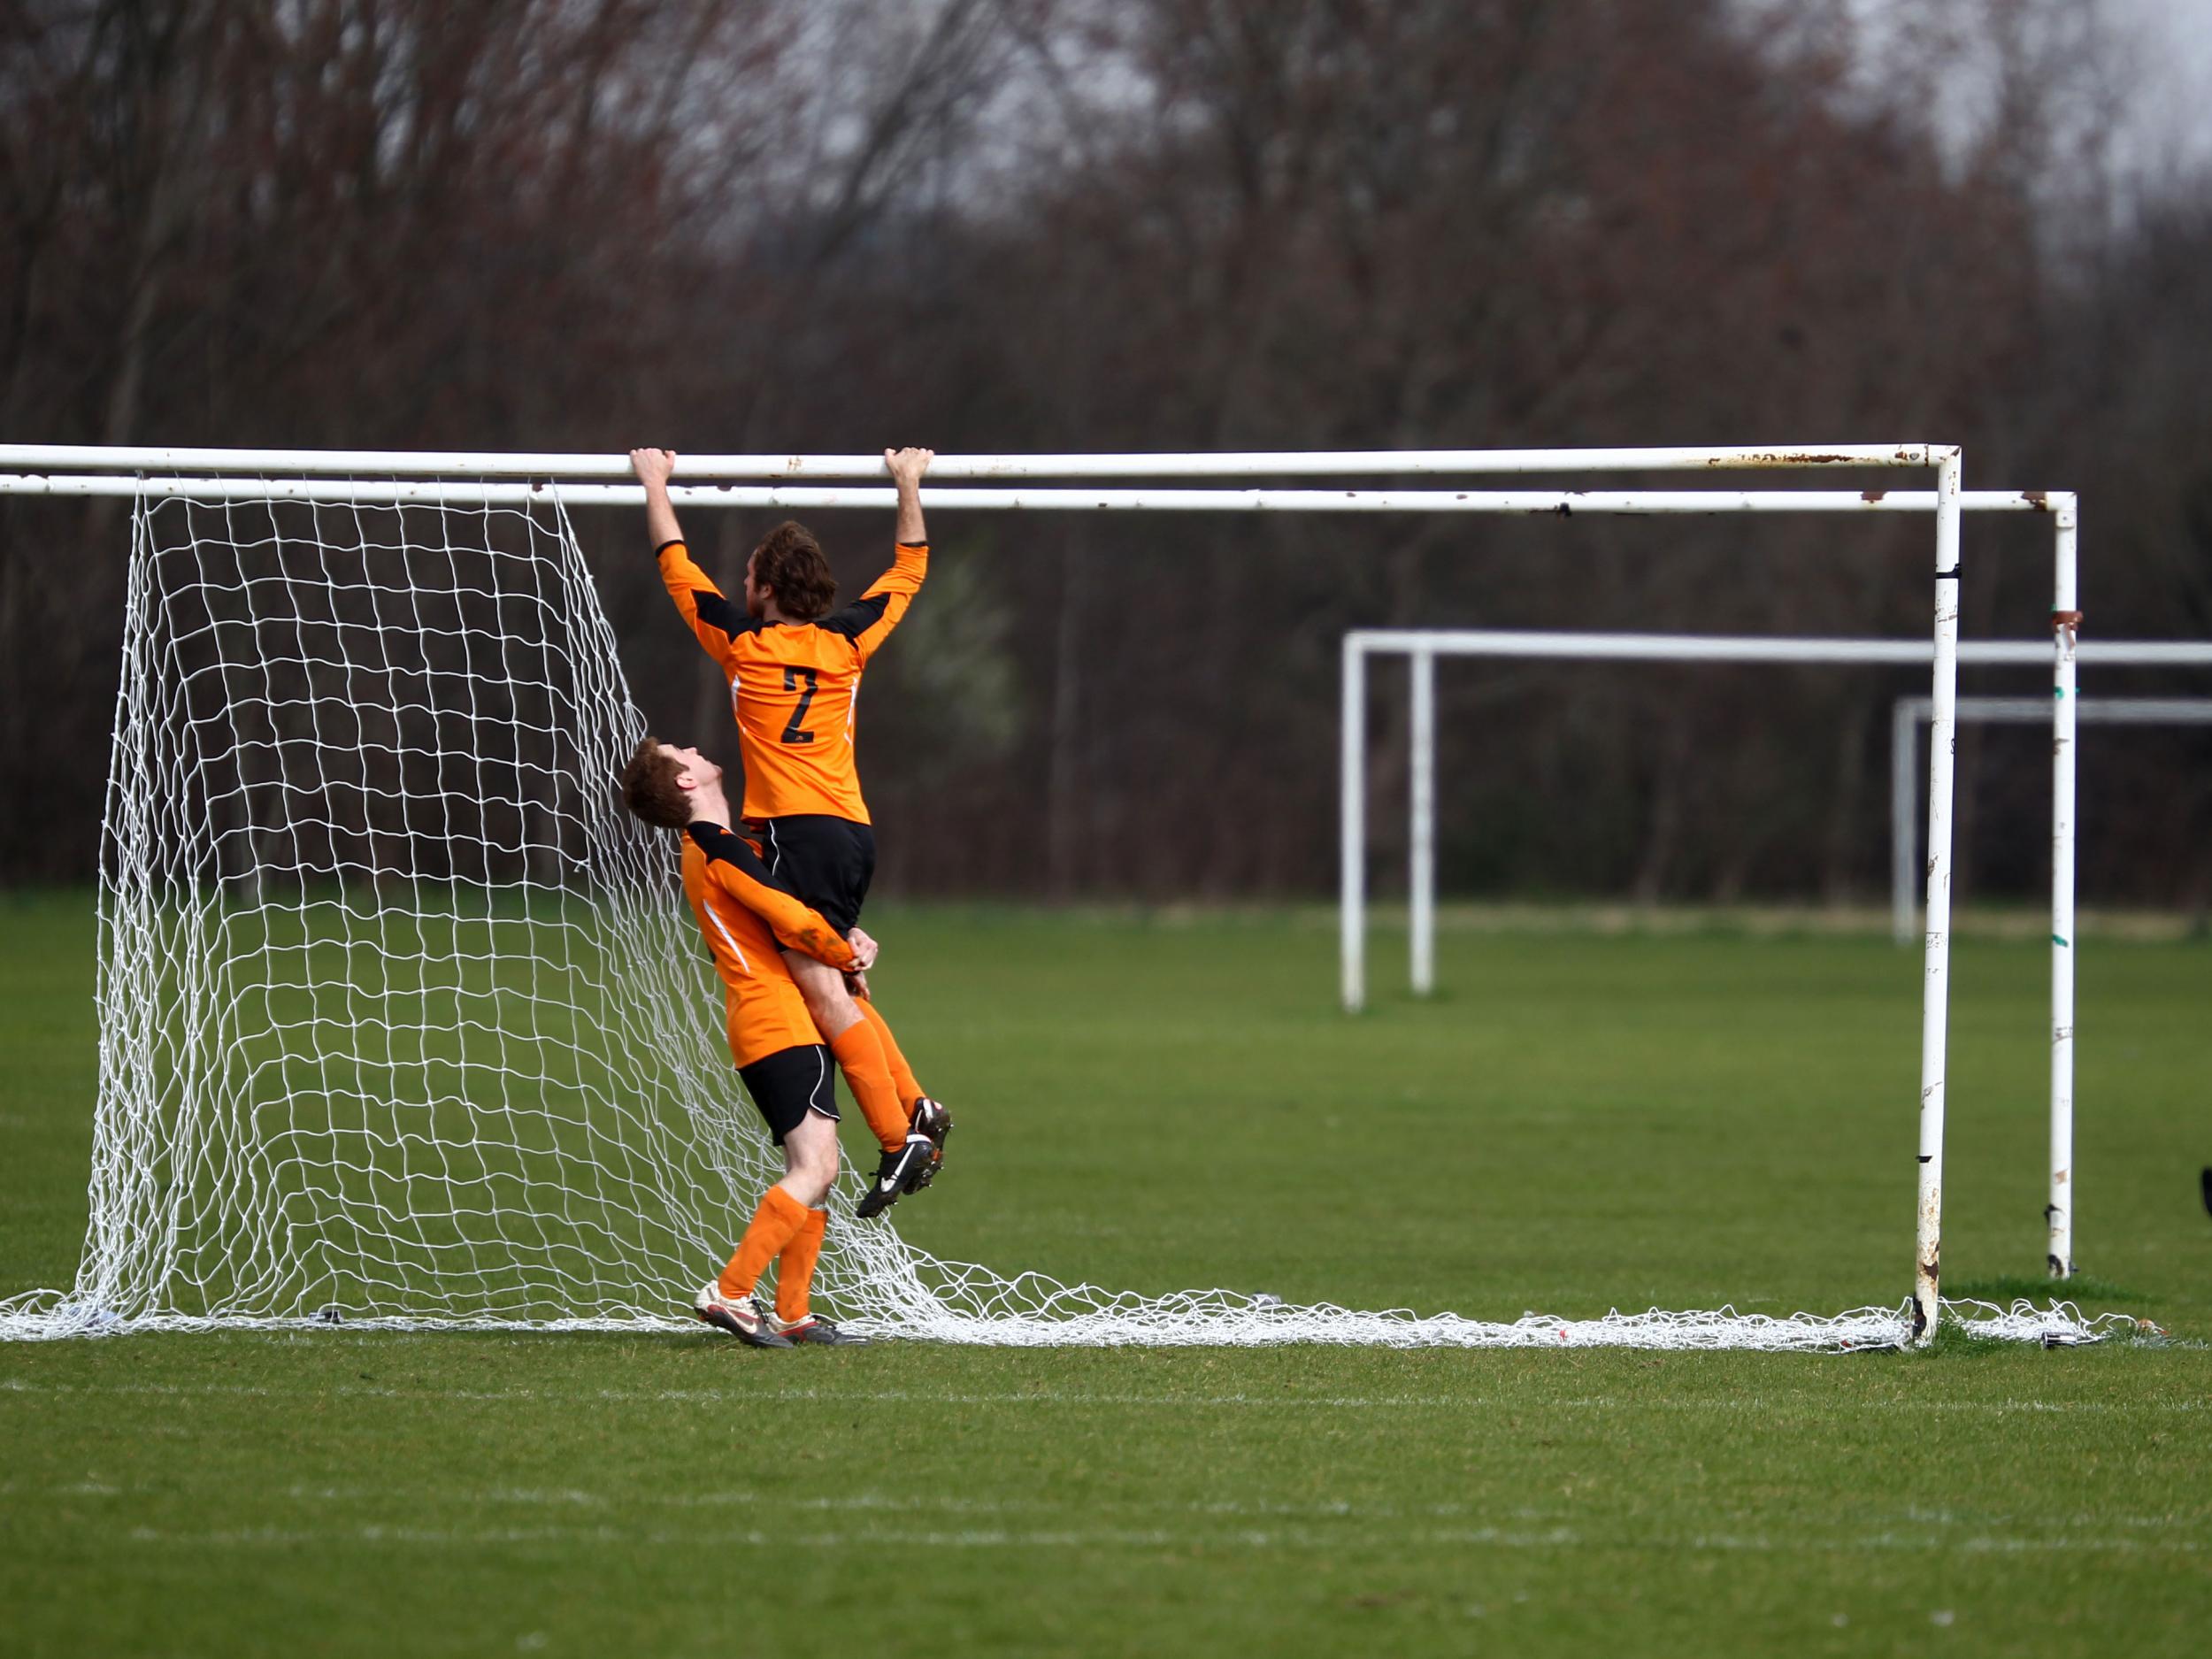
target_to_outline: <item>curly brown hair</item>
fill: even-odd
[[[814,534],[797,522],[787,521],[774,527],[755,549],[751,576],[756,586],[770,594],[783,614],[795,621],[811,622],[828,613],[835,596],[836,582]]]
[[[687,795],[677,780],[684,766],[658,738],[649,735],[642,740],[622,772],[620,785],[625,803],[638,818],[658,827],[681,830],[693,820]]]

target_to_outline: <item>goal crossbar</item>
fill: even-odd
[[[1870,445],[1663,447],[1568,449],[1474,449],[939,455],[931,463],[932,480],[1140,477],[1509,475],[1572,472],[1855,468],[1929,468],[1959,457],[1956,446],[1907,443]],[[624,454],[401,451],[34,444],[0,444],[0,467],[27,472],[242,472],[311,477],[629,478],[631,465]],[[680,464],[684,476],[723,480],[861,479],[886,476],[882,455],[686,455]]]
[[[1546,516],[1697,516],[1761,513],[1925,514],[1938,510],[1938,497],[1927,491],[1733,490],[1550,490],[1214,488],[933,488],[927,496],[933,509],[968,511],[1421,513]],[[552,481],[472,483],[459,480],[280,478],[59,472],[0,474],[0,494],[60,497],[119,497],[440,506],[526,505],[555,498],[566,507],[641,506],[645,494],[639,485]],[[677,483],[668,492],[677,505],[798,511],[894,509],[897,494],[890,487]],[[2057,499],[2044,492],[1962,492],[1960,507],[1973,511],[2054,512]]]

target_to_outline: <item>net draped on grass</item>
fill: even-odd
[[[613,780],[644,730],[569,518],[553,492],[526,508],[140,499],[136,504],[99,892],[101,1052],[87,1235],[75,1286],[0,1301],[0,1337],[23,1339],[131,1330],[285,1326],[688,1328],[687,1297],[719,1265],[780,1165],[728,1062],[719,997],[682,894],[672,841],[627,816]],[[1825,1317],[1663,1311],[1502,1322],[1304,1304],[1214,1289],[1151,1297],[932,1259],[881,1221],[856,1223],[847,1193],[835,1196],[815,1292],[827,1310],[868,1333],[1000,1346],[1350,1343],[1400,1346],[1847,1349],[1896,1346],[1910,1333],[1909,1302]],[[2132,1327],[2132,1320],[2021,1302],[1948,1304],[1956,1325],[1985,1337],[2073,1342]]]

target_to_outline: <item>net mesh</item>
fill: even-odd
[[[141,497],[136,504],[99,895],[100,1073],[86,1240],[75,1286],[0,1302],[0,1336],[21,1339],[148,1328],[305,1325],[587,1328],[688,1327],[684,1302],[719,1265],[780,1164],[727,1061],[719,998],[683,899],[672,844],[620,810],[612,780],[644,729],[567,515],[551,491],[526,507]],[[1908,1333],[1904,1305],[1820,1317],[1663,1311],[1502,1322],[1286,1303],[1217,1290],[1150,1298],[931,1259],[880,1220],[860,1224],[835,1195],[815,1294],[836,1316],[871,1333],[993,1345],[1347,1343],[1429,1346],[1847,1348],[1895,1345]],[[2023,1303],[1952,1309],[1971,1332],[2025,1340],[2087,1340],[2130,1322]]]

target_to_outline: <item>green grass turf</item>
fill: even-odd
[[[910,1344],[764,1355],[699,1333],[662,1336],[188,1335],[0,1347],[0,1650],[13,1653],[1174,1653],[1178,1652],[2198,1653],[2212,1604],[2212,1245],[2195,1174],[2212,1156],[2212,947],[2090,941],[2081,961],[2081,1258],[2105,1304],[2167,1325],[2177,1343],[2050,1353],[1951,1342],[1927,1356],[1804,1356],[1605,1353],[968,1351]],[[1918,962],[1870,938],[1446,933],[1433,1004],[1390,990],[1360,1019],[1333,1011],[1333,934],[1313,917],[1087,918],[949,910],[883,914],[879,994],[923,1075],[960,1116],[949,1175],[894,1213],[918,1243],[941,1255],[1151,1291],[1207,1285],[1488,1316],[1722,1303],[1776,1313],[1901,1301],[1909,1284]],[[68,895],[0,900],[0,1291],[68,1282],[81,1235],[95,1056],[89,902]],[[2029,944],[1966,941],[1956,956],[1946,1263],[1950,1291],[2034,1286],[2042,1248],[2046,952]]]

